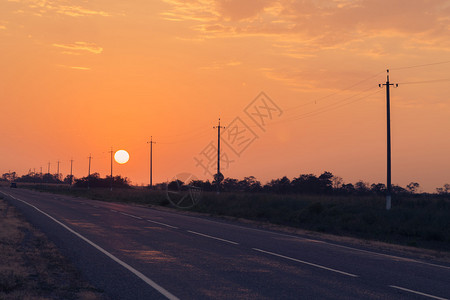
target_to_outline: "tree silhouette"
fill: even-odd
[[[415,182],[412,182],[410,183],[406,186],[407,190],[411,193],[416,193],[420,187],[419,183]]]

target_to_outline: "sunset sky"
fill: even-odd
[[[392,183],[404,186],[413,181],[420,183],[423,191],[432,192],[450,181],[450,1],[362,0],[149,0],[117,1],[0,0],[0,97],[2,122],[0,172],[16,171],[20,176],[32,170],[47,172],[47,164],[51,162],[51,173],[56,173],[57,160],[64,176],[69,173],[72,158],[75,177],[87,176],[88,156],[92,154],[92,172],[109,175],[109,150],[126,149],[130,155],[130,161],[124,165],[114,164],[114,174],[127,177],[135,184],[149,184],[149,139],[153,135],[153,183],[163,182],[182,172],[189,172],[202,179],[212,179],[197,162],[217,141],[217,130],[213,129],[220,116],[223,126],[238,124],[248,135],[230,145],[231,131],[224,130],[222,149],[231,163],[222,162],[224,177],[241,178],[252,175],[264,183],[271,179],[287,176],[291,179],[301,174],[331,172],[350,184],[360,180],[375,183],[386,181],[386,113],[385,90],[377,85],[386,81],[386,69],[390,69],[390,80],[400,86],[392,90]],[[264,125],[250,112],[262,91],[268,98],[263,98],[273,110],[265,110]]]

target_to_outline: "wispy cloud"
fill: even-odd
[[[72,44],[53,44],[54,47],[66,49],[71,51],[63,51],[64,54],[78,55],[84,52],[84,53],[88,52],[94,54],[98,54],[102,53],[103,49],[103,48],[93,43],[81,42],[76,42]]]
[[[449,47],[450,42],[447,38],[450,30],[450,7],[447,0],[426,1],[422,0],[417,1],[363,0],[323,0],[319,1],[307,0],[193,0],[186,1],[176,0],[162,0],[171,5],[169,11],[163,13],[162,17],[167,20],[175,21],[192,21],[191,28],[204,38],[254,36],[268,36],[279,41],[289,40],[306,41],[315,47],[333,49],[337,47],[342,47],[351,42],[387,34],[396,35],[408,41],[419,35],[428,41],[433,41],[433,46],[442,47]]]
[[[214,62],[209,66],[202,67],[199,69],[208,70],[217,70],[231,67],[235,67],[241,65],[242,63],[243,62],[239,61],[231,60],[233,61],[219,62]]]
[[[0,20],[0,30],[5,30],[7,29],[6,25],[9,23],[6,21]]]
[[[59,65],[58,66],[60,67],[69,69],[76,70],[87,71],[92,69],[89,67],[75,66]]]
[[[111,14],[107,12],[98,10],[94,10],[85,8],[78,6],[67,6],[61,5],[63,6],[58,6],[53,8],[57,13],[66,15],[74,17],[93,16],[101,16],[106,17],[111,16]]]
[[[161,13],[161,15],[164,19],[172,21],[176,21],[191,20],[202,22],[208,22],[216,20],[220,15],[217,10],[215,0],[191,0],[187,1],[179,0],[162,0],[171,5],[171,9],[169,11]]]
[[[111,16],[111,14],[107,12],[102,10],[98,10],[77,5],[71,5],[70,1],[60,0],[7,0],[10,2],[14,2],[23,4],[23,8],[15,12],[20,13],[29,13],[33,15],[40,16],[44,16],[50,14],[56,14],[69,16],[74,17],[101,16],[106,17]]]

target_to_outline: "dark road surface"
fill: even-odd
[[[29,221],[44,232],[80,270],[85,277],[112,299],[371,299],[450,299],[450,265],[380,253],[302,237],[248,227],[231,223],[140,207],[30,191],[4,188],[0,192],[26,216]]]

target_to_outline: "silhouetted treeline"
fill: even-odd
[[[322,194],[345,195],[385,195],[386,191],[386,185],[382,183],[372,184],[363,181],[359,181],[354,184],[350,183],[343,183],[342,178],[334,175],[330,172],[325,172],[318,176],[311,174],[301,174],[291,180],[285,176],[277,179],[274,179],[263,185],[253,176],[246,177],[242,180],[231,178],[226,178],[220,182],[220,191],[227,192],[251,192],[285,194]],[[181,182],[181,181],[169,183],[169,189],[179,186],[188,185],[198,187],[205,191],[217,191],[217,183],[214,181],[208,181],[196,180],[188,183]],[[406,188],[396,185],[392,185],[392,193],[398,195],[405,194],[414,194],[420,192],[420,185],[415,182],[411,182]],[[450,193],[450,185],[446,184],[443,188],[437,188],[438,194],[446,194]],[[156,187],[160,189],[165,189],[165,184],[160,184]]]
[[[264,185],[253,176],[246,177],[241,180],[230,178],[226,178],[220,181],[220,191],[229,192],[265,193],[288,194],[323,194],[346,195],[384,195],[386,192],[386,186],[382,183],[370,184],[363,181],[359,181],[354,184],[350,183],[344,183],[342,178],[334,175],[330,172],[324,172],[319,176],[312,174],[301,174],[291,180],[285,176],[280,178],[271,180]],[[8,172],[1,175],[0,181],[36,183],[49,183],[56,184],[61,183],[72,184],[76,187],[84,188],[91,187],[107,188],[111,186],[111,176],[101,178],[98,173],[94,173],[87,177],[76,179],[74,176],[68,175],[62,180],[62,174],[46,174],[30,172],[28,174],[18,177],[16,172]],[[169,182],[169,188],[175,188],[188,185],[198,187],[205,191],[217,191],[217,185],[215,181],[208,181],[196,180],[188,183],[177,181]],[[411,182],[404,188],[397,185],[392,185],[392,190],[394,194],[415,194],[420,193],[420,184],[416,182]],[[128,178],[119,176],[113,177],[113,187],[124,188],[130,187],[130,182]],[[436,189],[436,193],[442,195],[450,195],[450,184],[445,184],[444,186]],[[162,190],[166,189],[166,183],[156,184],[155,188]]]
[[[63,176],[56,174],[52,174],[46,173],[46,174],[30,172],[28,174],[18,177],[17,178],[16,172],[8,172],[10,173],[6,173],[2,174],[2,180],[5,181],[13,182],[13,181],[17,182],[32,183],[62,183],[66,181],[67,180],[61,180],[59,179]]]
[[[111,176],[106,176],[105,178],[101,178],[99,173],[94,173],[89,176],[83,177],[84,178],[75,179],[74,187],[85,188],[89,187],[94,188],[107,188],[111,187]],[[113,179],[112,186],[115,188],[130,188],[130,183],[127,177],[124,178],[120,176],[114,176]]]
[[[109,188],[111,185],[111,177],[106,175],[106,178],[101,178],[99,173],[92,173],[89,177],[85,177],[77,179],[72,175],[68,175],[61,181],[62,175],[45,173],[47,174],[30,172],[18,178],[15,172],[10,172],[8,173],[4,173],[0,179],[1,181],[18,182],[28,183],[47,184],[59,184],[63,183],[68,184],[74,184],[75,187],[85,188],[89,187],[96,188]],[[113,176],[113,187],[120,188],[130,188],[130,182],[128,178],[124,178],[120,176]]]

